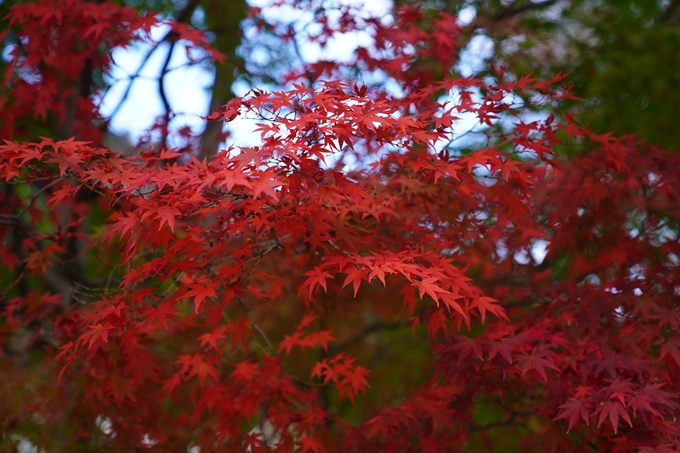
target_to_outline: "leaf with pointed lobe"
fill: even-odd
[[[279,347],[279,352],[285,350],[287,356],[295,345],[300,345],[301,341],[302,333],[298,331],[291,335],[284,335],[284,339],[280,342]]]
[[[245,382],[250,382],[258,373],[258,366],[253,362],[248,360],[246,361],[240,362],[235,365],[235,369],[232,373],[232,377]]]
[[[589,415],[590,417],[589,405],[587,404],[581,399],[573,398],[560,406],[559,407],[560,411],[558,415],[554,420],[568,419],[568,426],[567,433],[575,426],[579,419],[582,419],[589,426]]]
[[[310,326],[315,320],[319,318],[318,314],[311,312],[309,312],[304,315],[302,319],[299,323],[297,329],[300,330]]]
[[[342,286],[342,289],[351,283],[353,285],[354,293],[354,297],[356,298],[357,293],[362,280],[366,280],[365,270],[356,267],[352,267],[344,272],[348,274]]]
[[[675,334],[663,343],[660,350],[659,359],[657,360],[662,360],[666,355],[670,356],[680,367],[680,335]]]
[[[97,323],[90,327],[88,331],[81,337],[84,340],[88,340],[88,349],[92,349],[94,345],[99,345],[102,343],[108,343],[108,337],[109,331],[112,327],[111,324],[105,324]]]
[[[609,418],[614,432],[617,433],[618,427],[619,417],[623,418],[632,428],[632,422],[628,413],[623,405],[618,401],[605,401],[595,412],[595,414],[599,413],[598,426],[599,427],[607,417]]]
[[[313,348],[319,345],[326,351],[328,350],[328,343],[337,341],[333,334],[333,332],[328,330],[317,332],[309,334],[303,339],[299,342],[301,347],[308,347]]]
[[[301,292],[307,286],[309,291],[308,296],[311,300],[311,298],[317,285],[322,287],[325,291],[327,290],[326,281],[327,278],[333,278],[333,275],[317,267],[312,270],[304,273],[303,275],[308,276],[308,278],[303,284],[300,289]]]
[[[505,339],[501,339],[500,341],[491,341],[489,344],[489,349],[488,356],[490,360],[494,358],[498,353],[509,364],[513,364],[512,353],[512,348],[509,340]]]
[[[215,288],[218,284],[218,282],[212,282],[205,285],[201,283],[194,283],[188,285],[190,289],[182,296],[187,297],[194,297],[195,312],[197,313],[202,303],[208,296],[213,298],[217,297],[215,290]]]
[[[508,319],[503,308],[497,304],[497,300],[486,296],[482,296],[472,300],[469,308],[476,308],[480,313],[482,319],[482,323],[484,323],[485,318],[487,311],[492,313],[500,319]]]
[[[559,372],[559,368],[554,364],[546,350],[536,350],[531,355],[525,356],[522,372],[523,377],[529,370],[534,369],[540,375],[544,382],[547,382],[547,376],[545,368],[549,368]]]
[[[461,299],[464,297],[460,295],[452,293],[446,293],[441,295],[441,301],[446,307],[449,311],[453,310],[459,313],[463,318],[468,319],[468,314],[455,299]]]
[[[445,293],[446,295],[447,291],[435,284],[440,280],[435,277],[430,277],[428,278],[424,278],[420,281],[414,281],[414,285],[419,291],[421,300],[427,293],[439,306],[439,294]]]
[[[441,332],[445,335],[448,333],[448,320],[446,315],[444,311],[440,309],[436,309],[432,314],[428,323],[428,331],[431,337],[434,338]]]
[[[181,375],[178,373],[174,373],[170,378],[166,380],[163,386],[163,391],[167,393],[172,393],[174,389],[178,387],[181,383]]]
[[[315,453],[321,453],[326,451],[323,445],[320,440],[314,437],[303,437],[298,440],[302,447],[302,453],[310,452]]]
[[[224,326],[220,326],[220,327],[212,331],[202,335],[198,337],[198,339],[202,346],[210,346],[216,351],[218,350],[217,343],[220,339],[227,338],[224,332],[225,328]]]
[[[353,403],[355,400],[355,396],[361,391],[365,392],[366,388],[370,387],[366,378],[370,371],[360,366],[356,366],[346,373],[344,378],[338,382],[338,389],[340,393],[340,400],[345,394]]]
[[[482,348],[479,342],[474,339],[464,336],[460,335],[456,335],[456,340],[458,340],[455,344],[447,348],[448,351],[460,351],[458,355],[457,362],[458,366],[459,365],[464,362],[465,359],[469,357],[472,352],[479,360],[483,360],[483,355]]]

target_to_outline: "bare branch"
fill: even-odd
[[[527,3],[523,5],[514,7],[510,7],[505,9],[497,15],[491,18],[492,21],[501,21],[508,18],[515,16],[520,15],[527,12],[544,8],[551,6],[557,3],[562,0],[548,0],[543,2],[537,3]]]
[[[376,322],[368,325],[363,329],[354,335],[335,345],[329,348],[329,354],[333,354],[345,350],[350,346],[362,340],[367,336],[375,332],[383,330],[395,330],[410,326],[409,322],[403,321],[399,322],[388,323],[382,322]]]
[[[26,213],[34,203],[38,196],[42,193],[48,190],[52,187],[65,179],[65,177],[61,177],[56,179],[44,186],[37,192],[32,196],[28,203],[20,212],[16,214],[16,218],[18,219],[22,217],[24,213]]]
[[[242,296],[237,294],[236,296],[241,304],[246,310],[253,326],[258,333],[262,336],[270,350],[271,355],[276,355],[275,349],[265,333],[255,321],[252,316],[251,310],[249,306]]]

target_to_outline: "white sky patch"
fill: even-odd
[[[44,450],[38,449],[38,447],[28,440],[20,436],[11,435],[11,438],[17,443],[16,448],[17,453],[44,453]]]
[[[480,71],[485,67],[486,61],[492,57],[494,53],[494,44],[492,39],[483,34],[478,34],[473,36],[466,47],[461,50],[460,55],[460,60],[457,69],[464,78]]]
[[[144,447],[150,448],[157,444],[158,444],[159,441],[151,438],[148,434],[144,434],[144,435],[141,442]]]
[[[513,257],[514,261],[515,261],[520,264],[525,265],[529,263],[530,261],[529,253],[525,250],[523,249],[519,249],[521,250],[516,251]]]
[[[530,252],[532,257],[536,263],[536,264],[540,265],[546,257],[547,253],[547,248],[550,242],[543,240],[534,240],[530,248]]]
[[[472,6],[465,6],[459,11],[457,19],[458,25],[462,27],[469,25],[473,22],[476,17],[477,13],[476,9]]]

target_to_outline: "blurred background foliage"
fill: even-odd
[[[429,8],[446,10],[461,17],[466,24],[464,35],[469,47],[476,40],[488,41],[483,59],[487,62],[504,63],[518,75],[532,73],[540,79],[561,72],[569,74],[565,82],[573,84],[573,94],[585,100],[567,107],[579,114],[580,121],[599,133],[614,131],[618,134],[634,133],[644,140],[669,150],[680,148],[680,124],[675,113],[680,106],[680,59],[677,54],[680,47],[680,0],[445,0],[427,3]]]

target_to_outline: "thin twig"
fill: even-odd
[[[380,322],[376,322],[369,325],[354,335],[341,342],[337,343],[335,346],[330,348],[329,354],[333,354],[344,350],[353,344],[361,340],[369,334],[382,330],[394,330],[409,326],[410,326],[410,323],[403,321],[398,322],[388,323]]]
[[[117,114],[128,97],[131,91],[132,86],[135,80],[140,77],[142,71],[149,61],[154,52],[159,48],[161,43],[172,40],[172,39],[176,40],[176,33],[171,29],[157,42],[153,46],[144,57],[137,70],[134,74],[128,76],[129,80],[126,90],[111,114],[108,118],[112,118]],[[185,7],[178,11],[175,17],[176,21],[181,23],[186,22],[190,19],[193,12],[198,5],[199,0],[190,0]]]
[[[54,180],[43,187],[36,193],[31,197],[27,206],[23,208],[20,212],[15,215],[18,220],[32,206],[39,195],[52,187],[67,178],[61,177],[55,180]]]
[[[289,32],[291,35],[291,39],[296,55],[300,61],[304,69],[305,73],[309,86],[309,87],[313,87],[313,77],[312,73],[308,69],[308,67],[302,55],[302,53],[296,38],[297,34],[295,31],[294,27],[291,23],[289,26]]]
[[[168,66],[173,55],[175,46],[177,42],[176,38],[172,38],[169,40],[170,46],[165,61],[164,61],[158,81],[159,87],[159,94],[165,110],[164,117],[164,125],[165,129],[162,135],[162,148],[166,148],[166,142],[167,132],[169,128],[170,117],[172,110],[165,91],[165,77],[167,73]]]
[[[551,6],[557,3],[562,0],[548,0],[543,2],[537,3],[532,3],[530,2],[518,7],[504,9],[502,12],[492,18],[493,21],[500,21],[510,17],[516,16],[524,13],[533,10],[539,9]]]
[[[241,304],[246,310],[253,326],[263,338],[268,346],[272,355],[276,355],[275,349],[265,333],[255,321],[253,318],[251,310],[249,306],[242,296],[237,294],[236,296]]]

